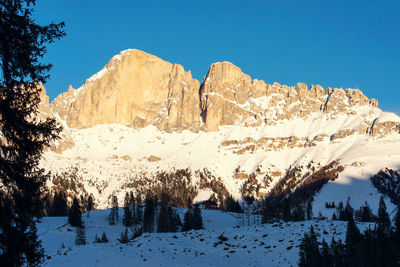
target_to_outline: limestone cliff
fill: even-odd
[[[277,83],[270,85],[256,79],[252,80],[249,76],[243,73],[239,68],[228,62],[218,62],[211,66],[201,85],[200,92],[200,104],[202,113],[202,117],[207,126],[207,130],[217,130],[218,126],[236,124],[255,125],[259,125],[263,123],[272,125],[283,119],[290,119],[295,117],[304,118],[308,117],[314,113],[325,114],[333,116],[341,114],[352,115],[356,114],[355,108],[358,106],[370,106],[372,109],[377,106],[377,101],[374,99],[369,100],[360,90],[348,89],[327,88],[326,93],[320,85],[312,85],[309,91],[305,83],[299,83],[293,87],[288,86]]]
[[[308,120],[319,118],[333,119],[338,116],[359,116],[364,122],[356,129],[346,129],[334,138],[337,138],[345,133],[351,134],[358,133],[374,136],[383,135],[393,132],[399,132],[400,126],[397,118],[378,119],[379,112],[377,100],[368,98],[358,89],[324,88],[319,85],[311,85],[309,89],[305,83],[299,83],[295,86],[280,85],[279,83],[267,84],[261,80],[253,79],[248,75],[243,73],[240,68],[228,62],[218,62],[211,65],[201,84],[197,80],[192,78],[191,73],[178,64],[172,64],[157,57],[138,50],[124,50],[118,55],[114,56],[102,70],[88,79],[82,87],[74,89],[70,86],[67,92],[60,94],[50,105],[44,94],[42,109],[47,115],[52,111],[71,128],[86,128],[101,124],[119,124],[137,128],[141,128],[151,125],[168,132],[185,130],[198,131],[199,129],[207,131],[217,131],[222,125],[238,125],[247,126],[274,125],[283,121],[297,118]]]
[[[127,50],[113,57],[107,65],[98,73],[86,81],[82,87],[76,90],[69,88],[68,92],[60,95],[52,103],[53,110],[73,128],[84,128],[94,126],[98,124],[108,124],[115,123],[140,128],[151,124],[168,131],[185,129],[196,130],[200,124],[199,111],[199,97],[198,92],[199,82],[191,77],[191,72],[185,72],[182,66],[164,61],[159,58],[138,50]]]

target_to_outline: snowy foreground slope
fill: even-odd
[[[297,266],[300,240],[309,229],[310,225],[313,225],[320,238],[330,242],[331,238],[344,239],[346,231],[346,222],[338,221],[313,221],[252,225],[248,226],[242,219],[241,214],[229,213],[211,210],[202,210],[205,230],[173,233],[158,233],[144,234],[128,244],[120,244],[117,239],[125,229],[121,223],[110,226],[106,220],[109,210],[91,212],[90,217],[83,215],[86,228],[86,236],[88,244],[81,246],[74,245],[75,229],[66,224],[67,217],[49,217],[43,218],[43,222],[38,224],[38,233],[45,249],[45,254],[49,256],[44,266],[186,266]],[[92,243],[96,234],[100,236],[104,231],[111,242],[107,243]],[[223,234],[228,240],[219,244],[218,236]],[[366,223],[359,223],[358,227],[362,230],[371,225]],[[180,210],[182,217],[184,210]]]

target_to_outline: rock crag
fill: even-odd
[[[74,89],[70,86],[66,92],[61,94],[50,104],[44,93],[42,109],[47,115],[53,112],[71,128],[83,129],[100,124],[120,124],[135,128],[143,128],[151,124],[167,132],[187,130],[195,132],[200,130],[217,132],[220,126],[229,125],[251,126],[272,125],[295,118],[310,119],[325,117],[331,119],[341,115],[363,117],[379,113],[377,100],[368,98],[358,89],[327,88],[326,91],[321,85],[311,85],[309,89],[305,83],[299,83],[295,86],[280,85],[279,83],[267,84],[261,80],[253,79],[248,75],[243,73],[240,68],[228,62],[218,62],[211,65],[201,84],[187,71],[180,65],[167,62],[157,57],[138,50],[131,49],[123,51],[118,55],[114,56],[102,70],[88,79],[82,87]],[[356,133],[377,136],[399,131],[399,121],[396,115],[397,119],[390,120],[366,119],[358,129],[350,129],[345,133],[338,133],[334,138]],[[364,114],[359,114],[361,109]]]

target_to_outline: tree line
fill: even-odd
[[[310,228],[309,232],[304,234],[300,244],[299,259],[298,263],[300,267],[326,266],[330,267],[343,266],[398,266],[400,262],[400,209],[398,208],[395,216],[393,225],[387,212],[385,203],[382,196],[379,203],[378,214],[374,228],[369,228],[361,233],[354,220],[353,215],[348,214],[348,220],[345,240],[335,240],[333,237],[329,245],[325,240],[318,242],[318,236],[313,227]]]

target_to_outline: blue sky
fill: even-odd
[[[184,1],[171,0],[165,1],[122,1],[38,0],[34,16],[40,24],[62,21],[66,23],[67,37],[49,46],[45,60],[54,64],[50,79],[45,85],[51,100],[66,89],[70,83],[76,89],[107,63],[112,56],[128,48],[140,49],[170,62],[182,64],[186,70],[190,70],[195,78],[201,80],[212,63],[219,61],[230,61],[252,77],[264,80],[268,83],[278,82],[282,84],[295,85],[298,81],[328,87],[359,88],[370,98],[377,98],[382,109],[400,114],[400,1],[338,1],[224,1],[220,0]]]

